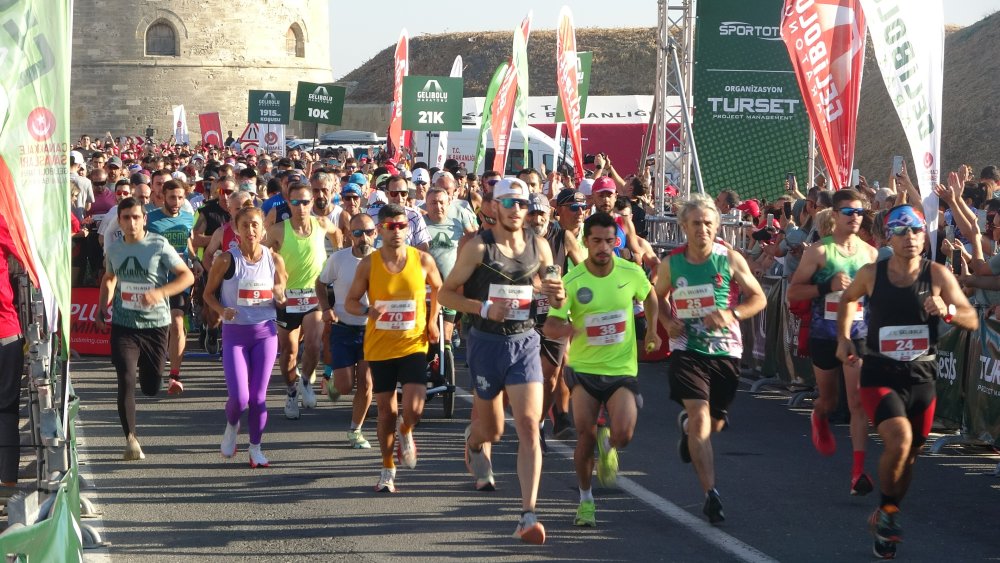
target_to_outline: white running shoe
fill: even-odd
[[[251,468],[264,467],[269,467],[269,461],[262,453],[260,444],[250,444],[248,449],[250,464]]]
[[[370,449],[371,445],[363,435],[360,428],[356,430],[350,430],[347,434],[347,438],[352,448],[357,449]]]
[[[302,401],[302,406],[307,409],[315,408],[317,403],[317,398],[312,387],[311,382],[307,381],[305,377],[300,376],[297,381],[298,390],[298,394]]]
[[[286,403],[284,409],[284,413],[287,419],[292,420],[296,420],[300,418],[300,414],[298,398],[298,394],[287,396]]]
[[[395,493],[396,491],[394,484],[395,469],[382,468],[380,478],[377,484],[373,489],[377,492],[382,492]]]
[[[137,439],[134,435],[130,434],[126,440],[127,444],[123,456],[123,460],[128,461],[136,461],[145,459],[145,456]]]
[[[475,479],[475,488],[479,491],[495,491],[495,479],[493,474],[491,461],[481,449],[479,452],[472,451],[466,442],[466,455],[469,461],[468,465]]]
[[[404,434],[397,428],[397,456],[399,461],[408,468],[413,469],[417,463],[417,448],[414,441],[412,428],[409,433]]]
[[[226,429],[224,432],[220,449],[223,457],[230,458],[234,455],[237,449],[237,441],[239,430],[239,422],[235,425],[229,424],[227,423]]]

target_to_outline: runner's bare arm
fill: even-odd
[[[203,248],[208,244],[212,236],[204,234],[207,228],[207,221],[204,215],[199,214],[199,216],[193,228],[192,232],[195,248]]]
[[[481,236],[475,236],[466,244],[460,248],[455,264],[447,279],[445,279],[438,295],[438,299],[441,305],[461,312],[478,315],[482,307],[482,302],[473,299],[465,298],[458,290],[467,282],[481,262],[485,249]]]
[[[175,278],[159,288],[158,289],[163,293],[165,297],[171,297],[180,293],[194,284],[194,275],[191,270],[185,264],[181,263],[171,269]]]
[[[280,251],[283,238],[284,229],[282,225],[278,224],[267,227],[266,236],[262,239],[261,244],[277,252]]]
[[[266,216],[264,221],[265,227],[269,229],[272,226],[276,224],[277,210],[277,206],[273,206],[268,212]]]
[[[928,299],[944,300],[942,304],[938,302],[937,306],[944,309],[944,315],[940,309],[935,313],[944,318],[947,313],[947,305],[955,305],[956,312],[950,320],[951,324],[960,328],[971,331],[979,328],[978,314],[969,302],[954,276],[946,267],[936,263],[931,263],[931,268],[933,287],[940,288],[939,295],[931,295]]]
[[[286,296],[285,292],[288,276],[283,259],[277,252],[272,250],[272,258],[275,268],[275,278],[273,292],[275,302],[277,306],[282,307],[286,304]]]
[[[825,259],[820,246],[805,247],[799,266],[796,270],[787,289],[787,298],[789,302],[813,299],[820,295],[819,287],[813,283],[813,277]]]
[[[663,260],[657,268],[656,279],[653,290],[657,300],[658,320],[670,336],[679,336],[682,332],[684,327],[683,322],[676,318],[671,313],[671,308],[669,301],[672,289],[671,284],[670,264],[669,260]],[[654,330],[656,329],[651,325]]]
[[[333,246],[334,249],[340,249],[343,245],[343,236],[339,228],[330,221],[324,218],[323,223],[328,238]]]
[[[358,266],[351,286],[344,303],[345,310],[349,313],[360,316],[365,316],[370,313],[361,303],[361,298],[367,293],[371,268],[372,255],[368,255],[363,258]]]
[[[215,295],[222,283],[227,270],[232,262],[232,254],[226,252],[217,259],[213,261],[204,289],[202,297],[205,305],[221,317],[225,318],[224,313],[224,308]]]
[[[105,273],[101,281],[99,293],[97,323],[99,329],[104,330],[104,326],[106,325],[105,312],[111,304],[117,282],[117,277],[109,266],[111,265],[105,259]]]
[[[738,251],[729,250],[729,259],[732,278],[738,283],[743,297],[743,301],[731,309],[738,312],[740,320],[750,318],[762,311],[767,306],[766,297],[758,281],[752,274],[746,261]]]
[[[433,258],[430,254],[420,251],[421,264],[425,272],[425,282],[430,288],[429,320],[427,324],[428,341],[432,343],[436,343],[440,337],[437,320],[440,309],[440,305],[438,297],[442,282],[439,271]]]
[[[210,272],[215,258],[215,252],[221,250],[222,238],[222,233],[223,229],[219,228],[214,232],[205,248],[203,260],[204,268]]]
[[[543,274],[548,266],[552,265],[551,248],[544,239],[538,237],[537,245],[539,252],[539,269],[540,287],[541,291],[549,300],[551,306],[557,307],[561,307],[565,299],[565,292],[562,281],[561,275],[554,279],[547,279]]]
[[[564,247],[566,250],[566,255],[570,257],[575,265],[583,262],[586,258],[583,251],[578,242],[575,235],[574,236],[570,230],[564,230]]]

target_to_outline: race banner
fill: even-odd
[[[110,356],[110,325],[106,325],[103,331],[97,327],[99,307],[99,289],[90,287],[77,287],[72,289],[72,299],[70,311],[71,320],[70,331],[70,348],[77,353],[84,355]],[[111,307],[107,307],[106,312],[106,317],[111,318]]]
[[[557,66],[556,73],[558,94],[563,107],[566,111],[567,135],[574,154],[574,169],[575,183],[582,181],[584,167],[580,126],[581,116],[580,100],[578,87],[576,42],[571,10],[567,6],[563,6],[560,13],[557,35]]]
[[[968,360],[970,364],[965,389],[965,410],[964,414],[968,433],[974,438],[1000,445],[1000,320],[980,317],[980,330],[971,334],[969,341],[969,349]]]
[[[438,142],[438,146],[434,166],[438,168],[443,168],[446,157],[448,142],[448,130],[439,131]],[[450,74],[451,77],[462,78],[463,64],[462,58],[459,54],[455,59]]]
[[[506,170],[506,163],[514,114],[518,79],[516,70],[513,66],[509,65],[501,81],[491,106],[491,132],[495,153],[491,169],[502,172]]]
[[[177,106],[173,106],[173,122],[174,126],[173,131],[173,135],[175,144],[189,144],[189,132],[187,124],[186,113],[185,109],[183,105],[179,105]]]
[[[480,166],[485,158],[486,142],[487,136],[490,130],[491,122],[491,112],[484,109],[479,134],[477,140],[477,147],[472,170],[478,173]],[[488,87],[484,104],[484,108],[491,108],[499,90],[501,82],[506,74],[509,67],[508,62],[503,62],[496,69],[492,77]]]
[[[961,428],[963,421],[964,400],[968,357],[967,349],[970,337],[970,332],[941,323],[937,345],[938,376],[935,382],[937,398],[935,413],[935,419],[949,428]]]
[[[462,131],[462,103],[464,90],[462,78],[427,76],[406,76],[404,79],[402,103],[403,111],[402,127],[408,131]]]
[[[875,56],[890,97],[902,124],[909,145],[918,187],[923,199],[930,240],[934,242],[937,225],[938,199],[933,190],[940,181],[940,164],[941,104],[943,81],[944,22],[942,0],[860,0],[867,18]],[[932,253],[937,251],[937,244],[931,244]]]
[[[199,120],[202,142],[203,145],[211,145],[217,147],[223,146],[223,139],[221,136],[221,120],[219,112],[211,113],[199,114]]]
[[[407,146],[404,137],[402,123],[402,99],[403,79],[408,73],[408,36],[405,27],[401,32],[395,51],[394,62],[394,79],[393,100],[391,108],[391,115],[386,144],[387,155],[391,158],[398,158],[401,152],[402,147]]]
[[[783,183],[787,173],[796,173],[802,186],[810,183],[806,177],[809,153],[809,121],[787,50],[780,36],[780,26],[784,0],[714,0],[697,3],[697,22],[693,78],[694,132],[704,184],[708,193],[715,194],[726,188],[736,188],[741,199],[764,198],[772,201],[784,193]]]
[[[291,102],[290,101],[290,91],[274,91],[250,90],[248,105],[248,122],[252,124],[280,124],[285,125],[289,124]]]
[[[60,330],[63,357],[68,354],[70,318],[70,268],[69,117],[71,46],[71,3],[65,0],[23,0],[16,2],[0,2],[0,18],[4,23],[5,35],[0,54],[3,64],[0,68],[0,228],[9,230],[13,244],[11,251],[43,295],[49,331]]]
[[[332,125],[341,125],[346,92],[345,87],[328,84],[321,84],[298,81],[294,116],[295,120],[306,122],[322,123]]]
[[[528,62],[527,45],[529,37],[532,17],[532,11],[529,12],[520,25],[514,32],[512,55],[511,63],[517,75],[517,95],[515,103],[515,120],[522,134],[524,148],[529,146],[527,129],[528,125],[529,70]],[[523,150],[521,168],[529,168],[529,150]]]
[[[593,52],[577,52],[578,64],[577,69],[578,87],[578,91],[580,99],[580,105],[581,121],[586,119],[589,96],[589,90],[593,56]],[[565,118],[560,100],[557,95],[556,99],[554,117],[556,123],[565,123]],[[644,117],[643,123],[649,122]]]
[[[285,126],[280,124],[261,124],[259,131],[259,150],[264,153],[272,154],[275,153],[285,157],[286,151],[286,145]],[[245,151],[247,147],[241,147]]]
[[[813,2],[786,0],[781,23],[781,35],[789,54],[820,152],[835,189],[852,187],[851,180],[856,139],[858,110],[866,43],[865,19],[857,0],[817,0]]]

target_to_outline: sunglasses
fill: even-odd
[[[408,227],[408,222],[384,222],[380,224],[383,229],[395,231],[404,229]]]
[[[516,205],[523,209],[527,208],[530,202],[526,199],[510,198],[503,198],[499,200],[504,209],[512,209]]]
[[[855,208],[846,207],[838,209],[838,210],[841,215],[848,216],[856,215],[857,216],[862,216],[865,212],[865,208]]]
[[[356,200],[360,199],[360,197],[356,195],[342,195],[342,199],[347,200]]]
[[[313,201],[310,199],[289,199],[289,204],[293,206],[304,206],[308,205]]]
[[[404,196],[408,195],[408,190],[404,190],[406,191],[392,191],[388,192],[390,196]]]
[[[427,182],[414,182],[415,185],[426,185],[429,183]]]
[[[116,195],[125,196],[126,196],[130,195],[130,192],[128,191],[116,191]]]
[[[107,181],[93,181],[92,184],[96,186],[103,186],[107,185]]]
[[[233,194],[235,190],[222,190],[222,193],[226,196],[232,195]]]
[[[487,181],[487,184],[492,187],[493,186],[494,186],[498,183],[499,179],[492,179]]]
[[[896,226],[888,228],[889,233],[894,236],[902,236],[910,232],[916,234],[924,232],[924,227],[920,226]]]
[[[574,212],[584,211],[587,207],[586,204],[580,203],[574,203],[570,204],[565,204],[564,207],[566,207],[570,210]]]
[[[366,235],[371,236],[377,231],[373,228],[371,229],[356,229],[352,230],[352,235],[355,237],[361,237],[362,235]]]

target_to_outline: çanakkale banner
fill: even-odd
[[[807,167],[809,135],[808,118],[786,48],[780,37],[779,26],[784,2],[780,0],[715,0],[698,3],[693,94],[695,108],[693,125],[706,192],[714,194],[725,188],[735,189],[741,198],[763,197],[772,200],[783,193],[783,181],[787,172],[794,172],[803,180]]]

